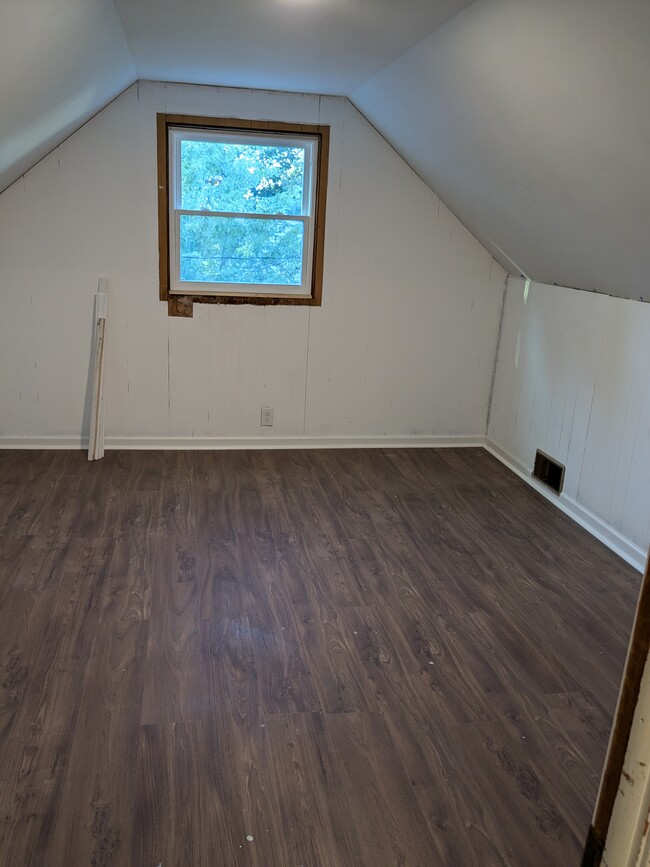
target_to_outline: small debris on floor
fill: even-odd
[[[247,839],[248,842],[253,842],[254,838],[252,835],[247,835],[246,839]]]

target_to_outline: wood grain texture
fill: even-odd
[[[264,452],[109,452],[101,462],[88,462],[83,453],[0,452],[0,864],[104,867],[222,865],[241,867],[497,867],[577,866],[600,776],[639,585],[636,573],[481,450],[274,451]]]

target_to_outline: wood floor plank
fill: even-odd
[[[166,725],[144,725],[141,732],[141,746],[135,797],[136,803],[130,864],[189,864],[206,865],[219,863],[222,852],[234,849],[231,826],[222,822],[227,813],[223,808],[219,794],[211,789],[205,762],[211,763],[212,737],[204,724],[179,722]]]
[[[335,451],[109,452],[101,462],[88,462],[83,452],[0,451],[0,863],[20,867],[65,864],[70,867],[204,867],[528,867],[577,865],[600,775],[639,584],[636,573],[481,449],[357,450]]]
[[[102,588],[108,572],[112,550],[112,540],[99,540],[95,546],[84,540],[75,540],[66,553],[66,565],[60,587],[55,593],[35,594],[36,604],[40,610],[36,614],[36,633],[21,652],[23,663],[27,671],[23,694],[10,730],[2,743],[1,776],[11,783],[29,788],[33,772],[46,773],[61,762],[69,751],[69,739],[75,728],[100,616]]]
[[[256,747],[262,735],[259,692],[253,652],[254,641],[248,623],[243,621],[204,622],[200,623],[201,683],[194,683],[201,702],[201,719],[143,726],[138,766],[135,818],[130,863],[259,864],[244,857],[249,851],[246,838],[252,826],[251,811],[254,803],[260,756]]]
[[[503,842],[510,863],[531,863],[568,864],[577,863],[581,854],[583,840],[573,832],[548,786],[540,778],[530,761],[525,747],[504,736],[500,726],[493,722],[481,724],[463,732],[455,751],[454,758],[461,761],[463,767],[471,767],[474,779],[485,798],[485,813],[491,816],[496,827],[508,826],[509,832]],[[510,804],[516,798],[518,805],[517,815],[514,821]],[[458,776],[460,768],[457,764],[452,780]]]
[[[197,569],[200,576],[200,615],[202,620],[237,619],[250,615],[254,608],[259,585],[255,574],[248,570],[236,538],[223,540],[203,539],[197,546]]]
[[[196,704],[200,697],[196,695],[195,684],[188,676],[198,670],[200,658],[199,609],[199,583],[192,541],[184,537],[177,542],[166,534],[158,538],[154,551],[154,557],[147,655],[143,690],[142,725],[194,719],[197,715]]]
[[[282,571],[273,534],[269,531],[253,534],[249,533],[240,535],[240,548],[246,572],[256,577],[257,594],[250,616],[250,624],[258,638],[255,649],[257,667],[260,679],[262,707],[266,713],[312,712],[322,709],[299,631],[290,594],[282,579]]]
[[[46,638],[49,618],[56,596],[56,592],[38,593],[23,591],[14,591],[7,595],[0,609],[0,750],[7,743],[14,720],[21,704],[28,678],[32,673],[39,649]],[[4,762],[0,768],[0,777],[8,777],[8,765]]]
[[[373,688],[360,663],[359,651],[354,640],[353,632],[334,606],[321,600],[320,604],[294,604],[294,611],[307,665],[313,673],[314,686],[322,709],[327,713],[348,713],[378,709],[378,702]]]
[[[440,858],[441,853],[436,839],[429,834],[422,814],[416,801],[411,798],[411,785],[381,714],[340,714],[324,718],[328,758],[338,767],[348,806],[348,822],[341,816],[337,816],[336,828],[347,829],[351,837],[355,830],[359,837],[356,853],[344,852],[342,863],[354,863],[354,856],[365,867],[391,867],[396,864],[423,867]]]
[[[393,612],[369,606],[363,609],[346,612],[343,616],[357,646],[362,665],[383,708],[398,707],[410,717],[412,725],[427,732],[431,720],[442,721],[447,725],[490,719],[491,714],[487,688],[478,682],[452,657],[443,641],[429,632],[429,637],[419,639],[427,650],[426,665],[413,651],[407,634],[396,619]]]
[[[140,736],[141,694],[148,624],[135,621],[110,621],[102,624],[94,644],[89,671],[61,790],[58,814],[45,850],[45,861],[52,864],[129,865],[135,797],[136,773]]]
[[[148,620],[151,612],[151,598],[154,576],[155,553],[157,549],[157,537],[156,533],[161,512],[161,498],[158,492],[141,492],[128,487],[121,491],[123,507],[118,523],[112,527],[115,541],[111,567],[105,589],[102,616],[120,619]],[[119,478],[123,475],[126,468],[120,464],[118,468]]]
[[[593,809],[593,799],[588,796],[598,784],[605,755],[603,731],[590,729],[587,720],[593,715],[588,698],[581,693],[545,696],[543,700],[531,695],[503,696],[496,698],[495,704],[498,709],[497,719],[500,727],[502,744],[520,744],[528,762],[538,778],[552,794],[558,809],[580,844],[584,835],[584,826],[589,823]],[[563,773],[548,773],[560,763]]]
[[[272,608],[268,616],[262,616],[258,608],[251,617],[251,625],[257,636],[256,649],[256,663],[260,679],[263,706],[266,713],[307,713],[322,710],[321,704],[296,622],[292,613],[286,606]]]
[[[12,590],[29,590],[34,591],[59,590],[66,568],[66,551],[75,549],[71,544],[71,537],[63,537],[51,536],[45,537],[23,536],[25,543],[20,552],[13,555],[11,566],[11,581],[10,586]]]
[[[403,713],[397,709],[386,709],[384,718],[410,782],[412,794],[419,806],[440,855],[430,861],[439,866],[461,864],[465,867],[514,867],[518,864],[534,867],[538,862],[525,857],[519,861],[511,860],[508,852],[509,830],[511,825],[519,820],[518,814],[508,817],[502,830],[491,814],[486,798],[495,796],[490,784],[486,789],[479,782],[479,776],[472,767],[465,765],[462,754],[458,754],[454,740],[465,737],[466,726],[441,727],[433,720],[428,723],[428,730],[415,729],[410,710]]]
[[[152,538],[146,536],[141,539],[128,538],[116,539],[111,564],[104,594],[103,609],[103,617],[115,620],[148,620],[151,612],[151,598],[153,578],[155,544]]]

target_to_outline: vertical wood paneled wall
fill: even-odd
[[[642,549],[650,545],[650,304],[559,287],[542,285],[511,278],[508,283],[488,435],[493,442],[531,469],[537,447],[566,465],[564,493]]]
[[[92,303],[99,276],[109,278],[110,315],[107,327],[107,437],[385,436],[484,434],[505,272],[346,99],[146,82],[135,85],[0,196],[0,436],[82,436],[89,428],[89,409]],[[322,308],[197,305],[193,319],[170,319],[158,296],[156,152],[156,111],[331,124],[331,148]],[[274,406],[275,428],[260,428],[261,406]]]

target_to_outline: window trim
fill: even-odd
[[[186,295],[194,290],[197,295],[212,295],[248,297],[292,297],[311,298],[312,264],[314,245],[314,229],[316,220],[314,191],[317,185],[318,151],[321,139],[316,136],[272,133],[268,135],[253,132],[253,140],[249,130],[236,131],[212,128],[181,127],[168,125],[168,132],[170,193],[169,198],[169,216],[170,294]],[[181,175],[180,142],[188,140],[204,140],[214,133],[219,141],[230,141],[236,144],[256,144],[277,146],[280,141],[284,146],[293,146],[303,148],[305,153],[305,180],[301,206],[303,213],[297,215],[249,212],[231,212],[200,210],[187,210],[177,206],[181,198]],[[201,215],[272,221],[276,220],[301,223],[304,231],[302,263],[303,281],[298,285],[263,283],[256,284],[234,283],[208,283],[200,281],[178,281],[180,252],[180,223],[182,215]]]
[[[160,284],[160,300],[167,302],[169,315],[192,316],[194,303],[297,305],[321,306],[326,200],[329,153],[329,127],[324,125],[284,123],[280,122],[157,113],[159,264]],[[183,128],[234,132],[255,132],[261,136],[277,133],[316,138],[318,142],[318,153],[315,173],[313,236],[310,294],[257,294],[239,289],[228,294],[212,292],[180,293],[171,287],[170,222],[170,129]]]

